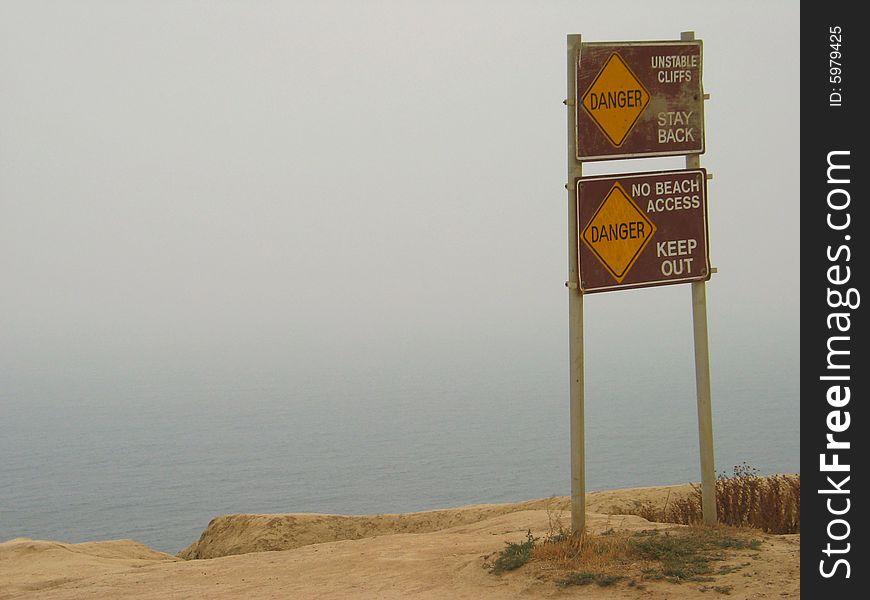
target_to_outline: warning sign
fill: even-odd
[[[702,79],[702,41],[694,41],[581,43],[577,62],[575,103],[576,117],[576,152],[578,161],[704,153],[704,123]]]
[[[582,99],[582,106],[615,147],[621,146],[627,135],[635,124],[649,102],[650,95],[618,53],[613,53],[607,61],[592,84],[588,89]]]
[[[655,226],[626,193],[618,181],[616,182],[596,212],[582,232],[582,239],[601,261],[617,282],[621,282],[655,231]]]
[[[576,189],[578,222],[577,227],[581,290],[586,293],[689,282],[710,279],[710,268],[708,250],[706,186],[706,171],[701,169],[577,178]]]

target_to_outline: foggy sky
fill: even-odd
[[[769,370],[771,380],[797,374],[799,301],[798,2],[552,2],[0,2],[0,358],[8,401],[31,383],[90,373],[154,372],[183,363],[206,372],[259,363],[265,370],[303,363],[344,372],[417,358],[433,362],[494,354],[515,360],[566,361],[567,350],[565,42],[566,33],[581,33],[586,41],[676,39],[687,29],[703,40],[707,151],[700,163],[715,175],[709,186],[711,260],[720,271],[707,286],[714,381],[728,380],[748,368]],[[636,360],[691,369],[691,293],[688,285],[593,295],[586,302],[587,369],[597,372]],[[588,163],[586,174],[683,167],[680,158]]]

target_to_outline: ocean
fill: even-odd
[[[0,542],[18,536],[70,542],[130,538],[172,554],[196,540],[213,516],[232,513],[320,512],[346,514],[399,513],[479,503],[510,502],[570,493],[567,360],[560,348],[508,351],[497,345],[489,353],[448,352],[435,348],[386,361],[376,354],[300,367],[221,368],[179,364],[110,370],[87,365],[65,370],[49,364],[31,372],[5,375],[0,409]],[[682,352],[679,361],[660,356],[624,369],[616,357],[587,360],[586,433],[588,490],[681,483],[699,480],[694,381],[691,354]],[[757,362],[750,353],[713,360],[714,429],[717,471],[726,473],[744,461],[764,473],[799,472],[798,361],[796,355]]]

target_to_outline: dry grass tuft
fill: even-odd
[[[581,566],[588,571],[609,573],[623,564],[631,561],[630,557],[631,553],[629,537],[623,535],[607,534],[596,535],[585,532],[581,534],[563,534],[559,536],[549,538],[541,544],[535,546],[531,553],[531,560],[543,561],[555,567],[566,570],[575,569]]]
[[[718,520],[722,524],[734,527],[751,527],[775,534],[800,533],[800,475],[785,475],[759,476],[757,470],[745,464],[734,467],[733,476],[720,476],[716,483],[716,499]],[[689,525],[703,522],[701,487],[693,486],[693,493],[688,497],[678,498],[658,507],[649,502],[639,503],[624,511],[656,522],[669,522]]]

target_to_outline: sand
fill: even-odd
[[[314,514],[230,515],[214,519],[199,540],[175,556],[157,552],[131,540],[76,544],[20,539],[0,543],[0,600],[24,598],[68,599],[265,598],[493,599],[514,598],[723,598],[711,586],[730,587],[729,598],[799,598],[799,535],[754,535],[764,541],[760,551],[733,557],[733,563],[749,564],[736,572],[717,576],[715,583],[684,583],[650,582],[642,591],[622,584],[607,588],[592,586],[561,589],[543,577],[539,567],[533,564],[496,577],[483,567],[508,541],[520,542],[530,528],[535,535],[545,535],[559,519],[568,525],[567,498],[551,498],[513,504],[481,505],[427,512],[359,517]],[[673,525],[651,523],[637,516],[613,514],[621,508],[646,499],[662,504],[666,497],[689,492],[688,485],[590,493],[587,500],[591,530],[669,528]]]

